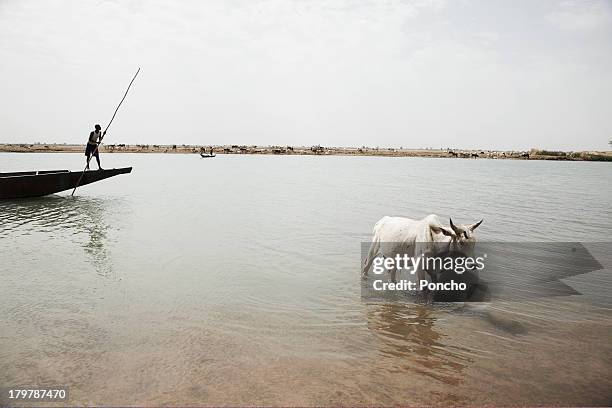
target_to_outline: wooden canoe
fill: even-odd
[[[74,172],[67,170],[48,170],[46,171],[33,171],[4,173],[0,173],[0,199],[9,199],[31,197],[37,197],[52,194],[71,189],[75,187],[82,173],[81,171]],[[78,186],[82,186],[121,174],[131,173],[132,167],[126,168],[110,169],[86,171]]]

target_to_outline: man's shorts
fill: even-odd
[[[87,143],[85,152],[85,156],[89,157],[91,155],[98,156],[98,150],[96,149],[97,145],[93,145],[89,143]]]

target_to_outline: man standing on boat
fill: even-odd
[[[101,126],[98,124],[95,125],[95,130],[90,133],[88,141],[86,146],[85,155],[87,157],[87,161],[86,170],[89,170],[89,162],[92,155],[95,156],[99,169],[102,170],[100,163],[98,148],[99,144],[106,132],[101,132]]]

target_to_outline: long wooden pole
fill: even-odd
[[[91,159],[96,153],[98,150],[99,145],[102,141],[106,133],[114,119],[121,105],[125,99],[127,95],[132,84],[140,71],[140,66],[137,71],[128,86],[126,91],[114,112],[111,119],[108,124],[96,146],[94,150],[91,155],[89,155],[87,159],[87,163],[83,171],[72,192],[71,195],[75,195],[74,194],[77,188],[80,184],[87,168],[89,167],[89,163]]]

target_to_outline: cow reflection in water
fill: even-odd
[[[44,234],[53,239],[59,239],[62,243],[69,242],[81,245],[88,256],[90,262],[98,274],[107,277],[113,277],[112,263],[106,246],[108,239],[107,235],[112,225],[106,221],[112,202],[104,199],[85,197],[65,197],[53,195],[44,197],[9,201],[1,203],[0,233],[10,236],[11,231],[16,230],[30,234]],[[87,238],[83,240],[83,234],[87,234]]]
[[[368,329],[376,335],[381,342],[379,349],[382,354],[389,357],[392,369],[403,372],[412,372],[435,379],[445,384],[456,385],[461,382],[461,374],[473,360],[460,353],[460,348],[442,343],[443,335],[435,329],[435,323],[437,319],[434,315],[434,309],[426,305],[383,304],[371,305],[372,309],[368,312]]]

